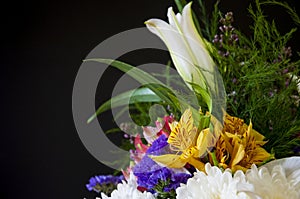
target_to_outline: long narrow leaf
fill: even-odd
[[[148,88],[154,92],[161,100],[180,112],[184,111],[185,110],[181,108],[185,108],[189,107],[191,108],[193,112],[193,116],[195,120],[195,124],[199,124],[199,117],[197,113],[199,111],[197,110],[189,104],[186,101],[182,96],[177,93],[177,95],[173,92],[171,91],[173,90],[150,74],[140,69],[123,62],[115,60],[95,58],[96,59],[92,59],[84,60],[85,61],[94,61],[107,64],[120,70],[124,72],[142,84],[143,86]],[[95,118],[95,115],[90,118]]]
[[[152,90],[159,97],[167,103],[171,105],[174,103],[167,96],[165,92],[161,90],[157,90],[155,84],[158,85],[164,86],[166,88],[168,87],[163,83],[148,73],[140,69],[123,62],[115,60],[107,59],[103,59],[98,58],[94,59],[89,59],[84,61],[94,61],[107,64],[116,68],[124,72],[128,75],[132,77],[139,82],[144,86],[145,86]]]
[[[89,123],[94,119],[100,114],[110,109],[130,104],[132,104],[140,102],[158,102],[162,101],[153,91],[147,88],[139,88],[137,89],[128,91],[116,96],[105,102],[101,105],[93,115],[89,118],[87,122]]]
[[[170,89],[163,83],[148,73],[135,67],[123,62],[115,60],[95,58],[96,59],[88,59],[83,61],[93,61],[107,64],[120,70],[124,72],[128,75],[132,77],[139,82],[144,86],[150,89],[163,101],[177,109],[180,110],[180,107],[176,106],[178,104],[178,100],[171,99],[167,93],[170,94]],[[94,114],[89,120],[90,123],[90,119],[94,119],[96,115]]]

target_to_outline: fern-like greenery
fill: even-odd
[[[209,31],[205,28],[198,31],[204,31],[202,35],[213,34],[207,37],[207,39],[214,38],[212,41],[216,50],[212,54],[218,66],[224,82],[227,93],[227,113],[244,119],[246,123],[252,121],[254,128],[265,136],[268,142],[265,146],[268,151],[272,150],[277,158],[287,157],[298,153],[296,149],[300,144],[299,134],[300,130],[300,119],[299,94],[297,91],[297,82],[293,80],[299,72],[299,68],[300,61],[296,54],[292,57],[297,61],[292,61],[291,49],[286,45],[297,29],[295,27],[282,35],[277,28],[275,21],[268,21],[266,16],[263,11],[262,5],[269,4],[280,6],[286,9],[296,23],[299,23],[299,16],[285,3],[273,1],[266,1],[262,2],[256,0],[253,5],[249,6],[248,11],[252,18],[253,22],[250,26],[252,31],[252,36],[245,35],[240,31],[233,27],[232,13],[228,13],[224,15],[215,7],[212,19],[219,17],[218,24],[220,28],[218,32],[213,31]],[[201,19],[206,22],[211,21],[210,27],[217,27],[216,20]]]

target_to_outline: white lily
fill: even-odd
[[[214,89],[214,78],[213,74],[215,65],[207,49],[208,43],[204,39],[200,37],[194,24],[192,16],[191,3],[189,3],[183,8],[182,15],[179,12],[176,16],[171,6],[168,10],[168,16],[169,24],[162,20],[158,19],[151,19],[145,22],[148,29],[153,33],[160,37],[166,45],[170,53],[171,57],[178,72],[187,84],[190,89],[191,87],[189,83],[193,83],[198,85],[202,88],[206,90],[208,85],[212,89]]]

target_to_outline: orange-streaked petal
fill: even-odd
[[[172,150],[177,151],[183,151],[191,147],[195,141],[196,136],[197,134],[197,130],[193,125],[193,120],[192,113],[191,109],[187,109],[183,114],[179,122],[176,126],[171,125],[172,130],[169,136],[168,141]]]

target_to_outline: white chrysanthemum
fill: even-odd
[[[292,157],[283,159],[275,160],[259,168],[254,165],[252,165],[251,169],[246,172],[247,181],[254,185],[254,193],[260,197],[264,199],[296,199],[300,198],[300,157]]]
[[[134,177],[133,173],[130,173],[130,178],[127,184],[124,180],[123,182],[118,184],[117,187],[118,188],[111,193],[111,197],[109,197],[103,193],[101,193],[101,195],[102,199],[154,199],[154,197],[151,193],[147,192],[140,192],[137,188],[137,184],[135,176]]]
[[[251,198],[243,191],[253,191],[253,187],[249,184],[246,181],[244,173],[242,171],[238,171],[232,176],[231,170],[228,169],[223,172],[217,167],[213,166],[213,168],[208,162],[205,167],[206,174],[200,171],[196,172],[192,178],[188,179],[187,184],[181,184],[181,187],[176,188],[177,199],[229,199]]]

